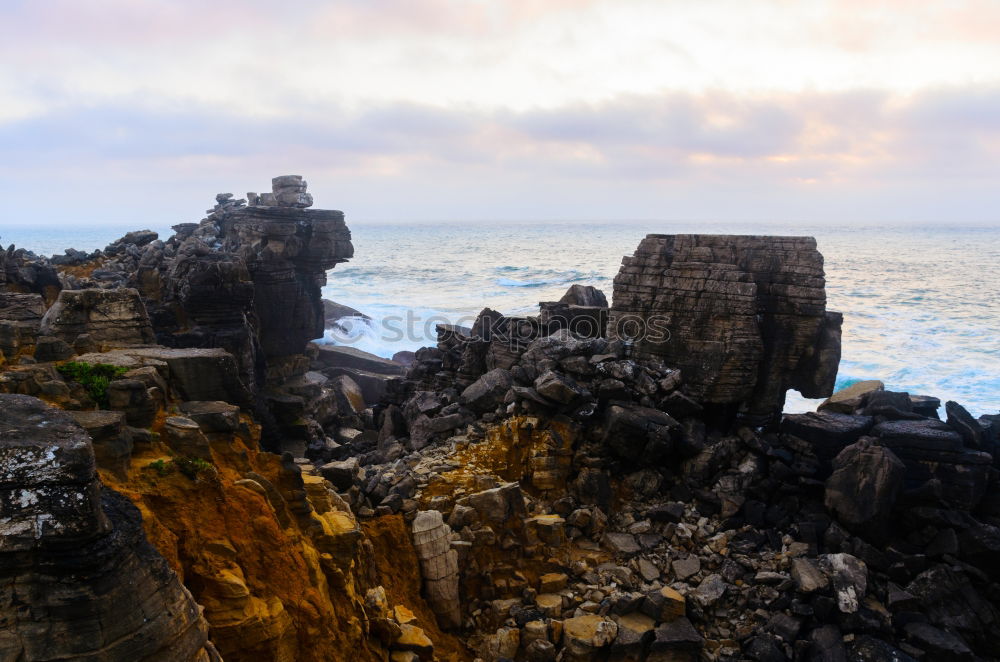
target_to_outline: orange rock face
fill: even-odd
[[[433,642],[438,659],[459,661],[471,659],[458,641],[440,631],[422,598],[416,557],[401,517],[386,517],[368,523],[363,531],[336,494],[328,490],[317,477],[301,474],[293,464],[258,450],[254,433],[245,439],[222,434],[211,440],[212,463],[192,467],[176,463],[159,444],[136,450],[127,481],[103,474],[104,481],[130,498],[141,510],[147,535],[194,595],[211,627],[209,636],[227,662],[253,661],[298,662],[341,660],[386,660],[385,643],[370,634],[363,602],[366,589],[383,583],[387,587],[392,603],[408,609]]]

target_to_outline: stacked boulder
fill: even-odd
[[[312,195],[307,192],[307,182],[299,175],[287,175],[272,178],[272,192],[259,195],[253,192],[247,194],[250,206],[273,206],[303,208],[311,207],[313,203]]]
[[[426,595],[438,619],[439,624],[445,628],[455,628],[461,626],[461,614],[458,590],[459,570],[457,553],[451,546],[451,529],[443,520],[440,512],[432,510],[418,512],[413,522],[412,527],[415,549],[421,565]]]

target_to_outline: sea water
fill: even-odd
[[[814,235],[825,258],[829,308],[844,313],[843,351],[838,388],[863,379],[881,379],[889,389],[959,401],[976,415],[1000,412],[1000,228],[935,226],[931,227],[869,226],[756,223],[615,222],[350,223],[356,257],[330,271],[323,296],[363,312],[370,320],[354,319],[346,331],[328,332],[325,341],[347,344],[384,356],[435,344],[435,324],[444,322],[469,326],[479,311],[487,306],[507,314],[534,314],[540,301],[558,300],[571,284],[595,285],[611,297],[613,279],[624,255],[630,255],[647,233],[730,233]],[[132,227],[67,228],[0,227],[0,240],[44,254],[61,253],[66,246],[88,251],[102,247]],[[804,411],[816,405],[791,393],[786,411]],[[153,228],[168,237],[169,230]]]

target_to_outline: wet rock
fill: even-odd
[[[947,417],[947,424],[957,431],[961,436],[966,446],[975,450],[988,450],[985,446],[985,433],[982,425],[966,409],[956,402],[948,401],[945,406]]]
[[[884,383],[878,380],[863,380],[839,390],[818,406],[818,411],[826,411],[834,413],[853,414],[862,407],[865,399],[870,393],[884,390]]]

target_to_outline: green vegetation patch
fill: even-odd
[[[91,398],[101,407],[108,407],[108,387],[111,381],[120,378],[127,372],[128,368],[106,364],[93,364],[82,362],[75,362],[71,361],[57,367],[58,371],[66,378],[79,383],[84,387]]]
[[[146,469],[154,472],[160,476],[166,476],[176,469],[183,475],[192,480],[196,480],[200,473],[208,471],[215,475],[216,471],[213,464],[201,458],[189,457],[175,457],[169,460],[158,459],[148,464]]]

